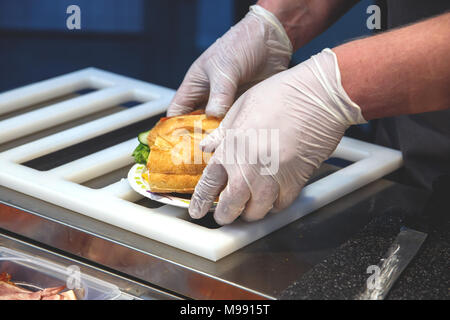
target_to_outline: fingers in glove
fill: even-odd
[[[291,205],[293,201],[297,198],[302,188],[302,186],[296,183],[291,183],[288,188],[287,186],[286,186],[280,190],[278,197],[275,202],[274,204],[273,211],[276,212],[286,208]]]
[[[198,108],[207,101],[209,93],[209,87],[210,87],[208,78],[198,66],[194,63],[189,70],[171,102],[169,105],[167,112],[167,117],[176,116],[189,113]]]
[[[269,211],[273,208],[274,203],[278,197],[279,193],[279,184],[274,180],[270,177],[266,176],[260,176],[258,175],[251,185],[251,198],[248,202],[244,211],[241,215],[241,218],[246,221],[254,221],[259,220],[265,217]]]
[[[227,185],[220,195],[219,201],[214,213],[214,218],[216,222],[220,225],[228,224],[234,221],[241,213],[245,207],[247,202],[250,198],[250,190],[247,184],[242,175],[238,174],[234,175],[229,175],[229,177]]]
[[[238,82],[230,76],[215,68],[214,72],[218,72],[215,74],[210,76],[211,84],[208,103],[207,104],[205,112],[207,116],[211,116],[220,118],[224,117],[235,101],[237,89]]]
[[[214,130],[205,138],[200,142],[200,147],[203,152],[214,152],[226,136],[227,130],[231,129],[235,120],[239,114],[240,109],[243,104],[243,99],[238,99],[233,105],[232,107],[222,120],[218,128]]]
[[[226,128],[222,127],[224,126],[218,125],[220,126],[215,129],[207,136],[200,142],[199,146],[203,152],[205,152],[210,153],[215,151],[225,137],[226,132]]]
[[[201,218],[206,215],[215,200],[226,184],[227,180],[227,173],[221,164],[215,162],[214,158],[211,158],[210,162],[204,170],[201,178],[197,184],[189,206],[189,213],[192,218],[197,219]]]

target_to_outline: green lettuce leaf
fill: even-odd
[[[132,155],[134,158],[136,163],[142,164],[146,164],[150,152],[150,148],[147,145],[140,143],[133,152]]]

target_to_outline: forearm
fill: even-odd
[[[290,39],[295,51],[324,31],[355,4],[360,0],[260,0],[256,3],[274,14],[280,21],[283,25]]]
[[[450,107],[450,60],[448,56],[450,49],[450,12],[443,15],[409,26],[386,33],[345,44],[333,49],[337,56],[340,69],[343,87],[352,100],[359,105],[366,120],[405,114],[411,114],[442,110]]]

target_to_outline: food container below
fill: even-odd
[[[117,286],[91,276],[82,273],[77,265],[64,266],[10,249],[4,247],[0,247],[0,273],[5,272],[11,275],[11,281],[17,285],[29,290],[34,291],[52,287],[65,286],[69,289],[74,289],[79,299],[86,300],[113,300],[118,298],[122,294]]]

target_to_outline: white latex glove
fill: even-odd
[[[287,68],[293,51],[291,43],[282,25],[274,15],[258,5],[250,6],[250,12],[239,22],[207,49],[191,66],[168,108],[167,115],[174,116],[188,113],[206,104],[206,114],[210,116],[223,117],[234,102],[238,95],[253,85]]]
[[[218,224],[229,224],[239,216],[248,221],[258,220],[264,217],[272,208],[276,211],[287,207],[293,202],[315,169],[330,156],[337,146],[347,128],[351,125],[365,122],[358,105],[351,101],[341,84],[340,73],[336,56],[330,49],[326,49],[305,62],[265,80],[247,91],[237,100],[218,128],[202,141],[201,146],[204,151],[215,151],[195,189],[189,208],[190,215],[194,218],[201,218],[207,213],[216,197],[220,194],[219,202],[213,216]],[[253,129],[278,130],[279,134],[275,144],[268,139],[260,139],[251,145],[260,153],[254,162],[248,152],[239,152],[233,142],[233,130],[229,129],[238,130],[237,137],[250,136]],[[279,168],[264,160],[264,154],[273,155],[279,154]]]

